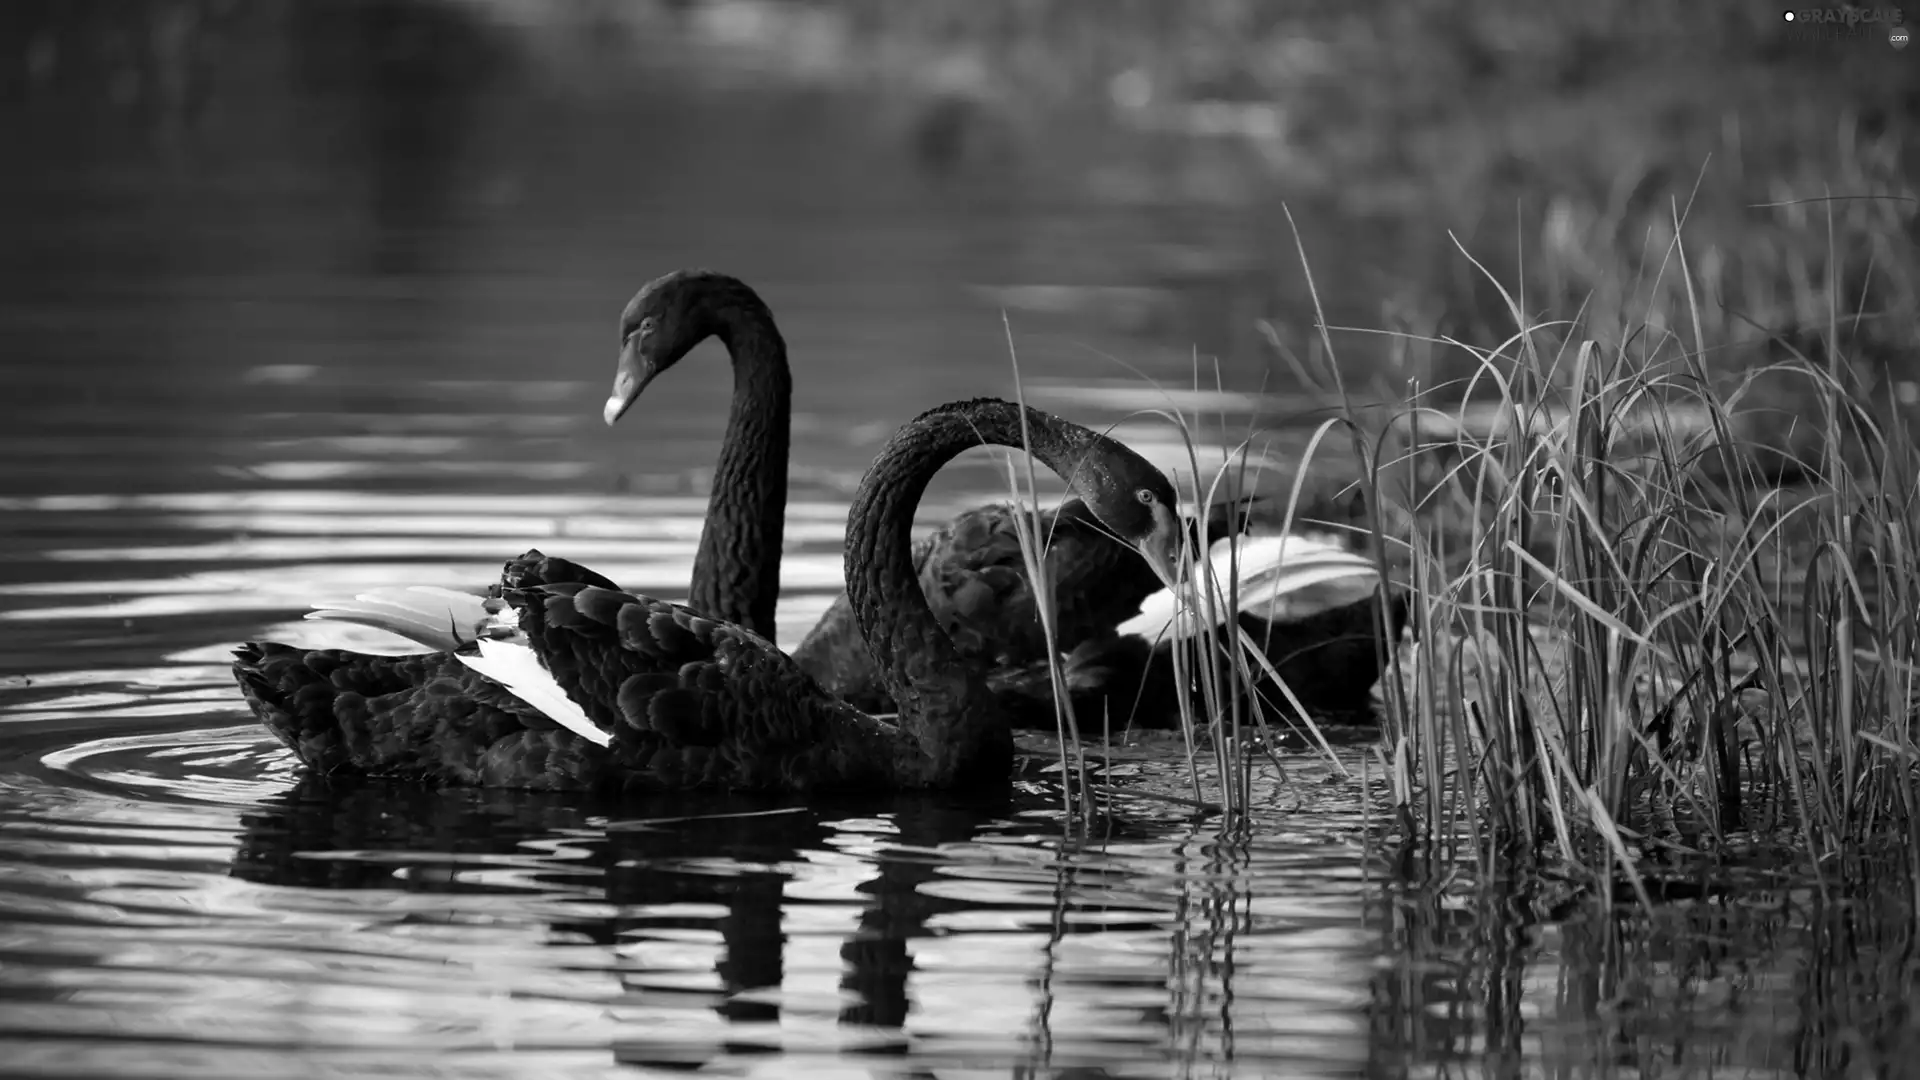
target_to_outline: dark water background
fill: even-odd
[[[1001,311],[1010,313],[1030,400],[1118,431],[1169,465],[1179,460],[1168,428],[1127,414],[1159,403],[1126,368],[1185,385],[1196,342],[1245,390],[1272,378],[1243,316],[1280,270],[1240,254],[1216,210],[1090,199],[1083,166],[1113,152],[1104,133],[1063,134],[1052,158],[951,170],[867,94],[761,78],[670,32],[585,41],[495,26],[477,6],[355,4],[21,6],[0,17],[10,47],[0,134],[17,151],[0,176],[0,545],[0,1073],[67,1076],[624,1075],[701,1064],[717,1075],[1706,1075],[1873,1075],[1907,1043],[1912,922],[1897,897],[1836,902],[1788,878],[1753,870],[1647,920],[1541,911],[1431,881],[1367,845],[1359,800],[1306,764],[1246,843],[1150,802],[1069,838],[1044,775],[995,800],[888,798],[806,806],[687,795],[606,805],[525,794],[332,785],[307,778],[250,721],[226,672],[227,649],[244,637],[322,640],[299,616],[313,597],[391,583],[479,586],[528,545],[583,560],[639,592],[683,593],[730,385],[717,345],[705,346],[611,431],[599,424],[622,302],[643,280],[682,264],[723,268],[758,286],[780,319],[795,360],[795,442],[781,636],[791,644],[838,587],[844,503],[866,460],[893,426],[934,402],[1013,389]],[[949,470],[924,510],[929,519],[1002,490],[985,458]],[[1223,403],[1231,418],[1261,412],[1295,447],[1316,403],[1299,393]],[[1143,269],[1171,240],[1225,256],[1230,272],[1171,280]]]

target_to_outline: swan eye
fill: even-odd
[[[1138,501],[1144,505],[1153,505],[1156,501],[1156,497],[1152,490],[1147,488],[1136,489],[1135,497]]]
[[[653,333],[655,322],[651,316],[642,319],[640,323],[626,333],[623,344],[631,344],[637,339],[643,338]]]

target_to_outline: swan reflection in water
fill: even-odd
[[[615,1053],[620,1062],[687,1067],[727,1054],[790,1051],[795,1022],[818,1024],[832,1008],[843,1049],[898,1055],[915,1049],[904,1026],[929,989],[910,994],[915,942],[943,933],[929,923],[964,911],[998,929],[1053,927],[1055,936],[1073,932],[1056,913],[1033,911],[1033,893],[1008,882],[997,906],[991,873],[967,899],[926,887],[954,867],[953,845],[1021,848],[1023,870],[1047,855],[1034,845],[1058,833],[1052,797],[1004,791],[970,796],[904,794],[852,797],[799,809],[767,798],[701,793],[593,799],[498,789],[435,789],[364,779],[341,781],[310,775],[257,812],[247,814],[231,873],[249,882],[305,890],[440,894],[448,903],[436,912],[411,903],[385,933],[443,920],[447,926],[519,923],[561,956],[533,960],[532,981],[555,969],[612,976],[589,996],[616,1018]],[[1101,918],[1081,932],[1160,926],[1165,915],[1145,908],[1132,917],[1103,897]],[[1027,955],[1006,955],[1007,973],[1032,1004],[1027,1027],[1044,1026],[1044,994],[1035,995]],[[1142,1048],[1165,1045],[1170,1021],[1163,1009],[1143,1008],[1133,1019]],[[1014,1055],[1050,1041],[1044,1031],[999,1030],[990,1040]],[[837,988],[809,992],[827,958],[813,947],[838,937]],[[704,973],[687,945],[718,944]],[[993,978],[996,1012],[1007,1009],[1006,980]],[[687,1021],[704,1008],[723,1023],[720,1029]],[[972,934],[970,943],[992,949],[995,937]],[[1064,877],[1055,899],[1069,903]],[[584,1005],[578,982],[567,996]]]

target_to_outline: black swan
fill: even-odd
[[[622,351],[603,419],[613,425],[649,384],[709,336],[719,337],[732,356],[735,388],[703,532],[693,566],[689,606],[771,636],[779,586],[789,444],[791,378],[785,343],[766,304],[752,288],[734,277],[706,270],[676,270],[644,285],[626,306],[621,319]],[[1149,567],[1106,533],[1084,503],[1072,497],[1039,518],[1056,612],[1055,643],[1075,660],[1070,686],[1101,698],[1106,690],[1130,699],[1123,714],[1142,726],[1171,726],[1179,715],[1153,673],[1137,678],[1151,662],[1172,673],[1170,641],[1114,633],[1164,585]],[[1045,672],[1047,646],[1010,505],[994,504],[966,510],[914,546],[913,559],[928,604],[963,656],[989,665],[993,687],[1011,705],[1052,693]],[[1300,699],[1315,712],[1347,712],[1363,707],[1380,672],[1377,643],[1384,639],[1374,599],[1351,599],[1303,619],[1242,605],[1241,620]],[[840,595],[792,654],[796,662],[831,692],[864,710],[885,711],[892,701],[880,671],[864,648],[845,593]],[[1186,527],[1195,546],[1245,530],[1255,500],[1219,501]],[[614,587],[587,568],[556,558],[512,570],[523,583],[587,580]],[[1015,723],[1054,727],[1051,703],[1015,709]],[[1240,553],[1243,575],[1283,549],[1255,543]],[[1370,561],[1350,555],[1344,563],[1349,577],[1378,576]],[[1404,597],[1390,602],[1391,638],[1404,622]]]
[[[888,723],[835,698],[759,633],[679,605],[580,581],[500,588],[489,598],[424,587],[382,590],[323,614],[380,626],[444,651],[386,657],[250,641],[235,650],[234,674],[257,717],[311,769],[475,785],[577,790],[609,782],[628,789],[724,788],[773,790],[929,788],[1007,782],[1013,756],[1010,722],[976,666],[959,655],[920,592],[910,550],[913,513],[928,481],[946,461],[977,444],[1024,445],[1072,486],[1099,520],[1171,583],[1184,541],[1167,477],[1124,445],[1057,417],[988,398],[933,408],[896,432],[868,469],[853,499],[848,520],[845,570],[853,616],[899,714]]]

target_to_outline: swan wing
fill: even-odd
[[[1237,611],[1267,619],[1294,619],[1357,600],[1378,586],[1378,569],[1372,560],[1336,544],[1295,536],[1255,538],[1242,545],[1239,553],[1238,586],[1235,595]],[[1222,598],[1227,596],[1232,567],[1225,549],[1210,564]],[[1322,587],[1344,582],[1346,589],[1333,590]]]
[[[1226,612],[1213,613],[1226,602],[1234,547],[1238,547],[1238,589],[1233,593],[1234,611],[1269,619],[1295,619],[1332,606],[1324,596],[1309,598],[1303,593],[1338,582],[1369,590],[1378,584],[1378,569],[1371,560],[1331,543],[1295,536],[1241,539],[1225,538],[1211,546],[1206,566],[1217,586],[1217,594],[1194,588],[1191,610],[1173,590],[1163,589],[1146,598],[1137,614],[1116,626],[1116,633],[1155,640],[1171,636],[1191,636],[1202,627],[1226,622]]]

